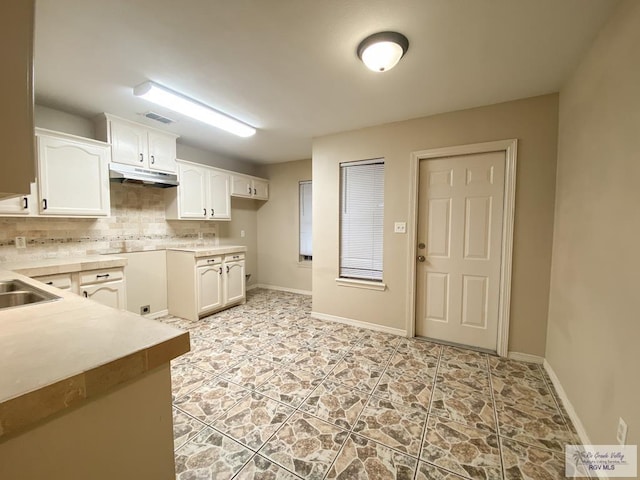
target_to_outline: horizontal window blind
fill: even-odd
[[[381,159],[375,161],[351,162],[341,165],[341,204],[340,227],[340,277],[379,281],[383,280],[383,223],[384,201],[384,163]]]
[[[312,181],[304,181],[299,183],[299,208],[300,212],[299,223],[300,234],[299,253],[302,256],[312,256]]]

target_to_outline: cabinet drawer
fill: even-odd
[[[48,285],[61,289],[70,289],[72,284],[71,274],[56,274],[54,275],[42,276],[34,277],[34,279]]]
[[[119,268],[115,268],[113,269],[95,270],[80,272],[80,285],[82,286],[92,284],[121,280],[124,278],[124,274],[123,269]]]
[[[245,259],[245,254],[243,253],[236,253],[234,254],[229,254],[225,256],[225,261],[227,262],[243,260]]]
[[[196,267],[219,264],[222,263],[223,258],[222,256],[219,256],[215,257],[205,257],[196,259]]]

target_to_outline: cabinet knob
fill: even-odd
[[[83,296],[86,298],[88,298],[88,293],[87,291],[83,291]]]
[[[26,209],[28,209],[28,197],[24,197],[23,200],[24,204],[23,208]]]
[[[205,218],[207,214],[206,208],[203,209],[204,213]]]
[[[151,162],[151,164],[155,164],[155,156],[153,155],[150,156]]]
[[[214,209],[211,209],[211,216],[214,216]]]
[[[226,266],[226,270],[227,274],[228,274],[230,270],[229,266]]]
[[[140,158],[140,162],[143,162],[144,160],[143,153],[141,153],[139,154]]]
[[[43,199],[43,210],[46,210],[48,207],[47,203],[47,199]]]

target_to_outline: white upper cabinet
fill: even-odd
[[[178,217],[185,219],[207,219],[210,212],[207,209],[207,190],[209,187],[207,181],[207,171],[202,167],[187,163],[178,162],[178,176],[180,184],[177,188],[178,202],[179,208]],[[175,194],[175,192],[167,192],[170,194]]]
[[[108,216],[110,212],[108,163],[110,155],[110,146],[105,143],[64,134],[36,129],[37,145],[37,159],[39,202],[39,214],[44,215],[73,216],[87,216],[91,217]]]
[[[112,161],[119,163],[137,166],[145,166],[145,160],[147,148],[147,131],[140,126],[129,122],[110,121],[110,142],[112,146]]]
[[[148,139],[149,165],[150,169],[173,173],[176,173],[176,137],[171,135],[155,131],[148,131]]]
[[[267,180],[235,173],[232,174],[231,187],[231,195],[237,197],[249,198],[261,200],[268,200],[269,183]]]
[[[176,189],[170,189],[166,192],[167,206],[167,218],[174,219],[230,220],[229,172],[189,162],[177,160],[179,185]]]
[[[119,118],[105,113],[96,119],[97,131],[100,139],[110,143],[112,147],[112,162],[136,166],[146,169],[172,173],[176,173],[176,140],[178,136]]]
[[[233,174],[231,184],[231,195],[237,197],[252,198],[252,189],[251,178],[247,176],[238,174]]]
[[[252,180],[252,184],[253,198],[261,200],[268,200],[269,194],[269,185],[268,181],[254,178]]]
[[[36,184],[32,182],[30,186],[30,194],[0,200],[0,216],[8,215],[15,216],[29,216],[35,211],[34,204],[37,200]]]
[[[195,219],[224,221],[231,220],[231,196],[235,196],[263,200],[268,200],[269,184],[267,180],[240,174],[182,160],[177,160],[179,186],[175,189],[166,189],[166,215],[168,219]]]
[[[230,201],[230,193],[229,188],[230,176],[227,172],[215,169],[209,169],[208,174],[209,187],[208,191],[209,197],[209,204],[212,208],[211,213],[211,219],[222,220],[231,220]]]

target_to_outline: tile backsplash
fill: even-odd
[[[214,222],[198,221],[166,220],[165,213],[164,189],[139,185],[111,183],[111,217],[96,219],[40,217],[0,217],[0,262],[26,260],[57,257],[72,257],[90,254],[103,254],[131,252],[175,247],[218,244],[218,233],[217,226]],[[16,249],[15,236],[26,236],[27,249]]]

